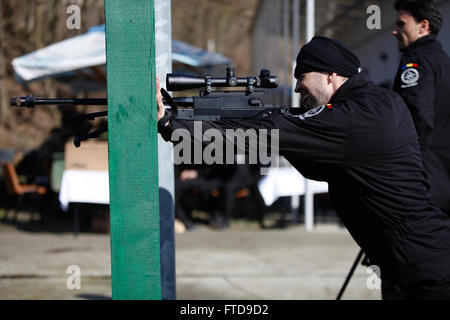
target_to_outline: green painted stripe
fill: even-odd
[[[105,0],[108,107],[109,157],[111,240],[112,287],[113,299],[161,299],[161,287],[158,176],[158,159],[155,76],[155,48],[154,5],[153,0]]]

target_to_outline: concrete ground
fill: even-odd
[[[199,227],[196,231],[176,234],[176,251],[177,299],[218,299],[331,300],[335,298],[359,250],[346,230],[334,224],[319,224],[313,233],[307,233],[302,226],[289,226],[283,229],[260,229],[256,224],[233,221],[230,229],[223,231],[214,230],[206,226]],[[110,242],[109,234],[81,233],[76,239],[70,231],[54,231],[50,228],[42,228],[38,225],[32,228],[0,224],[0,299],[111,299]],[[368,290],[367,285],[370,274],[366,273],[366,267],[359,265],[342,299],[371,300],[380,300],[380,290]],[[81,289],[70,290],[66,288],[67,268],[72,265],[80,266],[81,273]]]

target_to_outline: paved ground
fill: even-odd
[[[288,300],[331,299],[335,298],[359,250],[346,230],[334,225],[319,225],[313,233],[307,233],[302,226],[290,226],[284,229],[259,229],[257,225],[235,222],[229,230],[217,231],[203,226],[197,230],[176,235],[177,299],[284,299]],[[57,232],[47,228],[24,228],[0,224],[0,299],[111,299],[110,256],[109,234],[81,233],[76,239],[70,231]],[[380,291],[367,289],[368,274],[365,267],[359,265],[343,299],[380,299]],[[81,290],[67,290],[66,285],[67,276],[66,269],[71,265],[78,265],[81,270]]]

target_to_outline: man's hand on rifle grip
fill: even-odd
[[[158,110],[157,114],[157,118],[158,122],[161,118],[163,118],[165,114],[165,108],[162,97],[161,92],[160,83],[158,77],[156,77],[156,85],[157,103]]]

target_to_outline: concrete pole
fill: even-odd
[[[314,199],[311,187],[311,182],[307,179],[305,179],[305,227],[308,232],[313,231],[314,223]],[[307,0],[306,9],[306,42],[308,42],[314,37],[315,31],[315,0]]]
[[[306,7],[306,43],[308,42],[314,37],[315,33],[315,0],[307,0]]]
[[[160,221],[161,266],[161,288],[162,300],[176,300],[176,278],[175,255],[175,244],[174,223],[175,219],[174,208],[174,179],[173,148],[172,144],[163,140],[158,134],[158,157],[159,179]],[[157,76],[160,80],[161,86],[165,88],[166,83],[165,79],[167,74],[172,72],[172,60],[171,56],[172,50],[171,21],[171,1],[163,0],[154,0],[155,12],[155,59]]]
[[[296,58],[298,54],[299,48],[299,40],[300,42],[299,35],[299,0],[293,0],[291,13],[292,11],[292,90],[291,103],[291,107],[298,108],[300,107],[300,98],[299,94],[295,93],[296,80],[294,76],[296,64]]]
[[[296,108],[300,108],[300,95],[297,93],[295,93],[296,81],[295,76],[296,58],[298,54],[299,48],[299,0],[292,0],[292,11],[291,9],[292,17],[292,32],[291,30],[292,38],[292,64],[291,62],[292,71],[291,82],[292,80],[291,89],[291,107]],[[293,223],[298,223],[299,196],[291,196],[291,211]]]
[[[282,29],[283,37],[283,74],[284,72],[283,81],[283,105],[288,105],[289,95],[288,87],[289,81],[289,74],[288,70],[289,66],[289,0],[283,0],[283,25]]]

